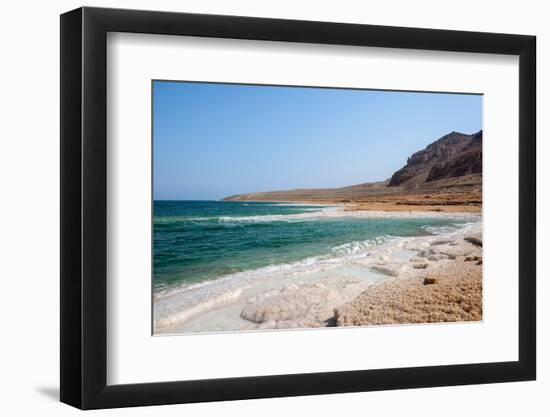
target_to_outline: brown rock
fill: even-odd
[[[417,277],[401,278],[370,286],[354,300],[337,307],[334,314],[337,326],[354,326],[399,324],[472,321],[481,321],[483,316],[482,299],[482,270],[472,262],[455,261],[450,263],[431,266],[437,271],[438,285],[422,285],[422,281]]]
[[[435,278],[429,277],[425,277],[423,283],[425,285],[429,285],[437,283],[437,279]]]
[[[452,132],[429,145],[423,150],[417,152],[409,157],[405,166],[393,174],[390,180],[389,186],[397,186],[409,183],[420,183],[473,174],[478,174],[482,172],[481,159],[481,153],[482,131],[476,134],[470,135],[456,132]]]
[[[476,246],[482,247],[482,242],[481,238],[474,236],[468,236],[464,238],[464,240]]]
[[[479,261],[481,258],[478,256],[469,256],[465,258],[465,261]]]

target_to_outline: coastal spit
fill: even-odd
[[[409,157],[407,163],[387,180],[337,188],[323,189],[302,189],[253,192],[226,197],[224,201],[261,201],[317,203],[337,203],[349,205],[348,209],[369,210],[459,212],[480,212],[482,205],[482,130],[472,135],[456,132],[449,133]]]

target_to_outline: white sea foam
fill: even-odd
[[[308,212],[291,214],[260,215],[254,216],[223,216],[218,218],[220,222],[246,222],[257,223],[255,222],[300,221],[345,218],[355,218],[360,219],[377,218],[405,219],[416,218],[435,218],[465,220],[471,220],[478,221],[482,217],[478,214],[462,213],[423,212],[405,211],[398,212],[378,211],[348,211],[342,206],[331,206],[321,209],[312,209]]]
[[[334,204],[310,203],[312,204],[305,203],[283,202],[275,202],[271,203],[265,203],[261,205],[264,206],[287,206],[308,207],[330,207],[339,206]]]
[[[279,222],[288,221],[286,222],[301,221],[316,220],[328,217],[331,217],[331,212],[339,211],[340,207],[328,207],[323,209],[315,208],[307,209],[307,211],[302,213],[286,214],[254,215],[256,216],[222,216],[217,219],[221,222],[247,222],[251,223],[270,222]]]
[[[478,223],[476,222],[467,222],[463,223],[453,223],[449,225],[441,226],[431,226],[429,225],[420,227],[427,232],[434,235],[443,235],[451,233],[459,229],[465,231],[472,227],[477,227]]]
[[[332,248],[332,253],[339,255],[349,256],[350,255],[356,255],[363,256],[368,254],[370,249],[374,246],[380,245],[389,241],[397,238],[390,235],[385,235],[376,238],[363,241],[356,241],[343,244]]]
[[[395,212],[385,211],[353,211],[345,210],[345,206],[328,206],[321,208],[309,208],[303,213],[285,214],[257,215],[251,216],[200,216],[196,217],[178,216],[174,216],[166,218],[154,218],[155,224],[165,224],[188,221],[186,222],[217,221],[220,223],[251,223],[312,221],[324,219],[353,218],[359,219],[380,218],[402,219],[419,218],[435,218],[480,221],[481,217],[479,214],[471,213],[450,213],[423,211],[424,212],[406,211]],[[438,230],[434,227],[433,231],[438,232]],[[287,204],[290,205],[299,205],[297,204]]]

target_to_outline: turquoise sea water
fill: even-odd
[[[326,212],[335,208],[323,206],[275,203],[202,201],[155,201],[153,225],[154,285],[155,291],[182,284],[192,284],[230,274],[268,266],[274,266],[323,257],[346,256],[370,245],[382,243],[390,237],[427,235],[435,228],[457,228],[461,222],[455,219],[430,218],[378,219],[327,216]]]

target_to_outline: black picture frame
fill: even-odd
[[[536,38],[532,36],[289,20],[83,7],[61,15],[61,309],[61,379],[61,401],[82,409],[89,409],[321,394],[534,380],[536,376],[536,229]],[[119,385],[107,385],[107,284],[107,180],[106,41],[108,32],[123,32],[344,45],[516,55],[519,59],[519,308],[519,361],[437,366],[281,375]]]

